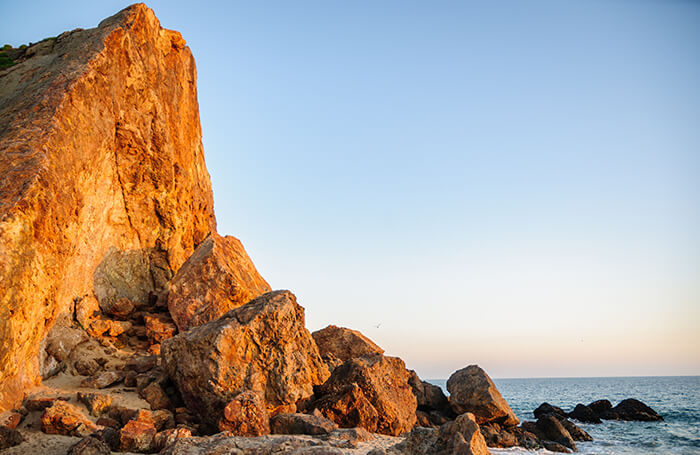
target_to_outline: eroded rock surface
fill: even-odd
[[[244,389],[259,393],[264,399],[272,415],[277,409],[293,407],[297,401],[312,395],[314,386],[323,383],[329,374],[319,355],[316,345],[304,324],[304,311],[290,291],[275,291],[263,295],[243,306],[233,309],[219,319],[191,329],[163,342],[162,347],[162,357],[166,370],[177,386],[188,409],[197,415],[210,429],[215,430],[225,406]]]
[[[314,339],[322,356],[331,355],[342,362],[344,362],[353,358],[378,354],[383,354],[385,351],[378,346],[368,338],[358,331],[333,325],[311,333]]]
[[[349,360],[334,370],[330,378],[322,385],[316,388],[315,401],[308,406],[318,409],[323,415],[344,428],[361,427],[373,432],[391,435],[399,435],[410,430],[416,422],[417,401],[408,382],[409,374],[402,359],[394,357],[387,357],[379,354],[369,357],[362,357]]]
[[[0,340],[0,412],[18,405],[24,390],[39,381],[39,347],[60,314],[74,315],[76,302],[96,297],[106,311],[122,296],[139,305],[149,305],[151,292],[159,289],[215,227],[211,187],[204,161],[196,89],[196,72],[193,57],[179,33],[162,29],[152,10],[138,3],[101,22],[97,28],[67,32],[27,48],[18,58],[19,64],[0,71]],[[92,309],[81,309],[80,320],[90,320]]]
[[[216,319],[232,309],[238,307],[271,290],[267,282],[261,277],[238,239],[230,236],[223,237],[213,232],[195,251],[173,278],[168,296],[168,308],[179,330],[183,331]]]

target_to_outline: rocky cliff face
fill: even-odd
[[[196,71],[193,57],[179,33],[162,29],[153,12],[143,5],[134,5],[101,22],[96,29],[70,31],[27,48],[19,58],[20,63],[0,72],[0,411],[16,405],[25,387],[37,381],[40,374],[39,353],[42,342],[61,315],[71,318],[77,301],[96,297],[102,306],[123,296],[138,304],[149,305],[180,266],[215,227],[211,187],[204,161],[196,89]]]

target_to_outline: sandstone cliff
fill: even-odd
[[[70,31],[27,48],[16,65],[0,71],[0,412],[17,404],[25,387],[39,380],[39,349],[49,330],[62,315],[71,316],[76,302],[86,298],[115,298],[121,295],[146,306],[215,226],[212,193],[203,155],[196,89],[196,68],[191,52],[178,32],[162,29],[152,10],[138,3],[101,22],[96,29]],[[132,276],[138,287],[121,285]]]

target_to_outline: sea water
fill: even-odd
[[[589,455],[700,454],[700,376],[682,377],[631,377],[609,378],[574,378],[494,379],[496,386],[521,421],[535,420],[532,411],[542,403],[546,402],[570,412],[577,403],[587,404],[598,399],[609,399],[613,405],[626,398],[635,398],[649,405],[665,419],[660,422],[639,422],[605,421],[601,424],[587,424],[575,422],[593,437],[593,442],[577,442],[579,453]],[[534,453],[518,447],[518,449],[491,449],[492,453],[510,455]],[[440,387],[447,393],[445,380],[429,380]],[[550,453],[544,449],[537,453]]]

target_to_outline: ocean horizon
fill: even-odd
[[[630,376],[624,377],[538,378],[493,378],[494,383],[520,420],[534,420],[533,410],[545,401],[566,411],[570,411],[579,403],[587,404],[599,399],[609,399],[613,405],[626,398],[635,398],[649,405],[665,419],[660,422],[639,422],[605,421],[601,424],[576,423],[593,437],[592,442],[577,442],[579,453],[589,455],[621,455],[674,454],[691,455],[700,454],[700,376]],[[491,453],[514,455],[534,453],[522,448],[491,449]],[[446,379],[427,379],[430,383],[440,386],[447,395]],[[551,453],[544,449],[537,453]]]

